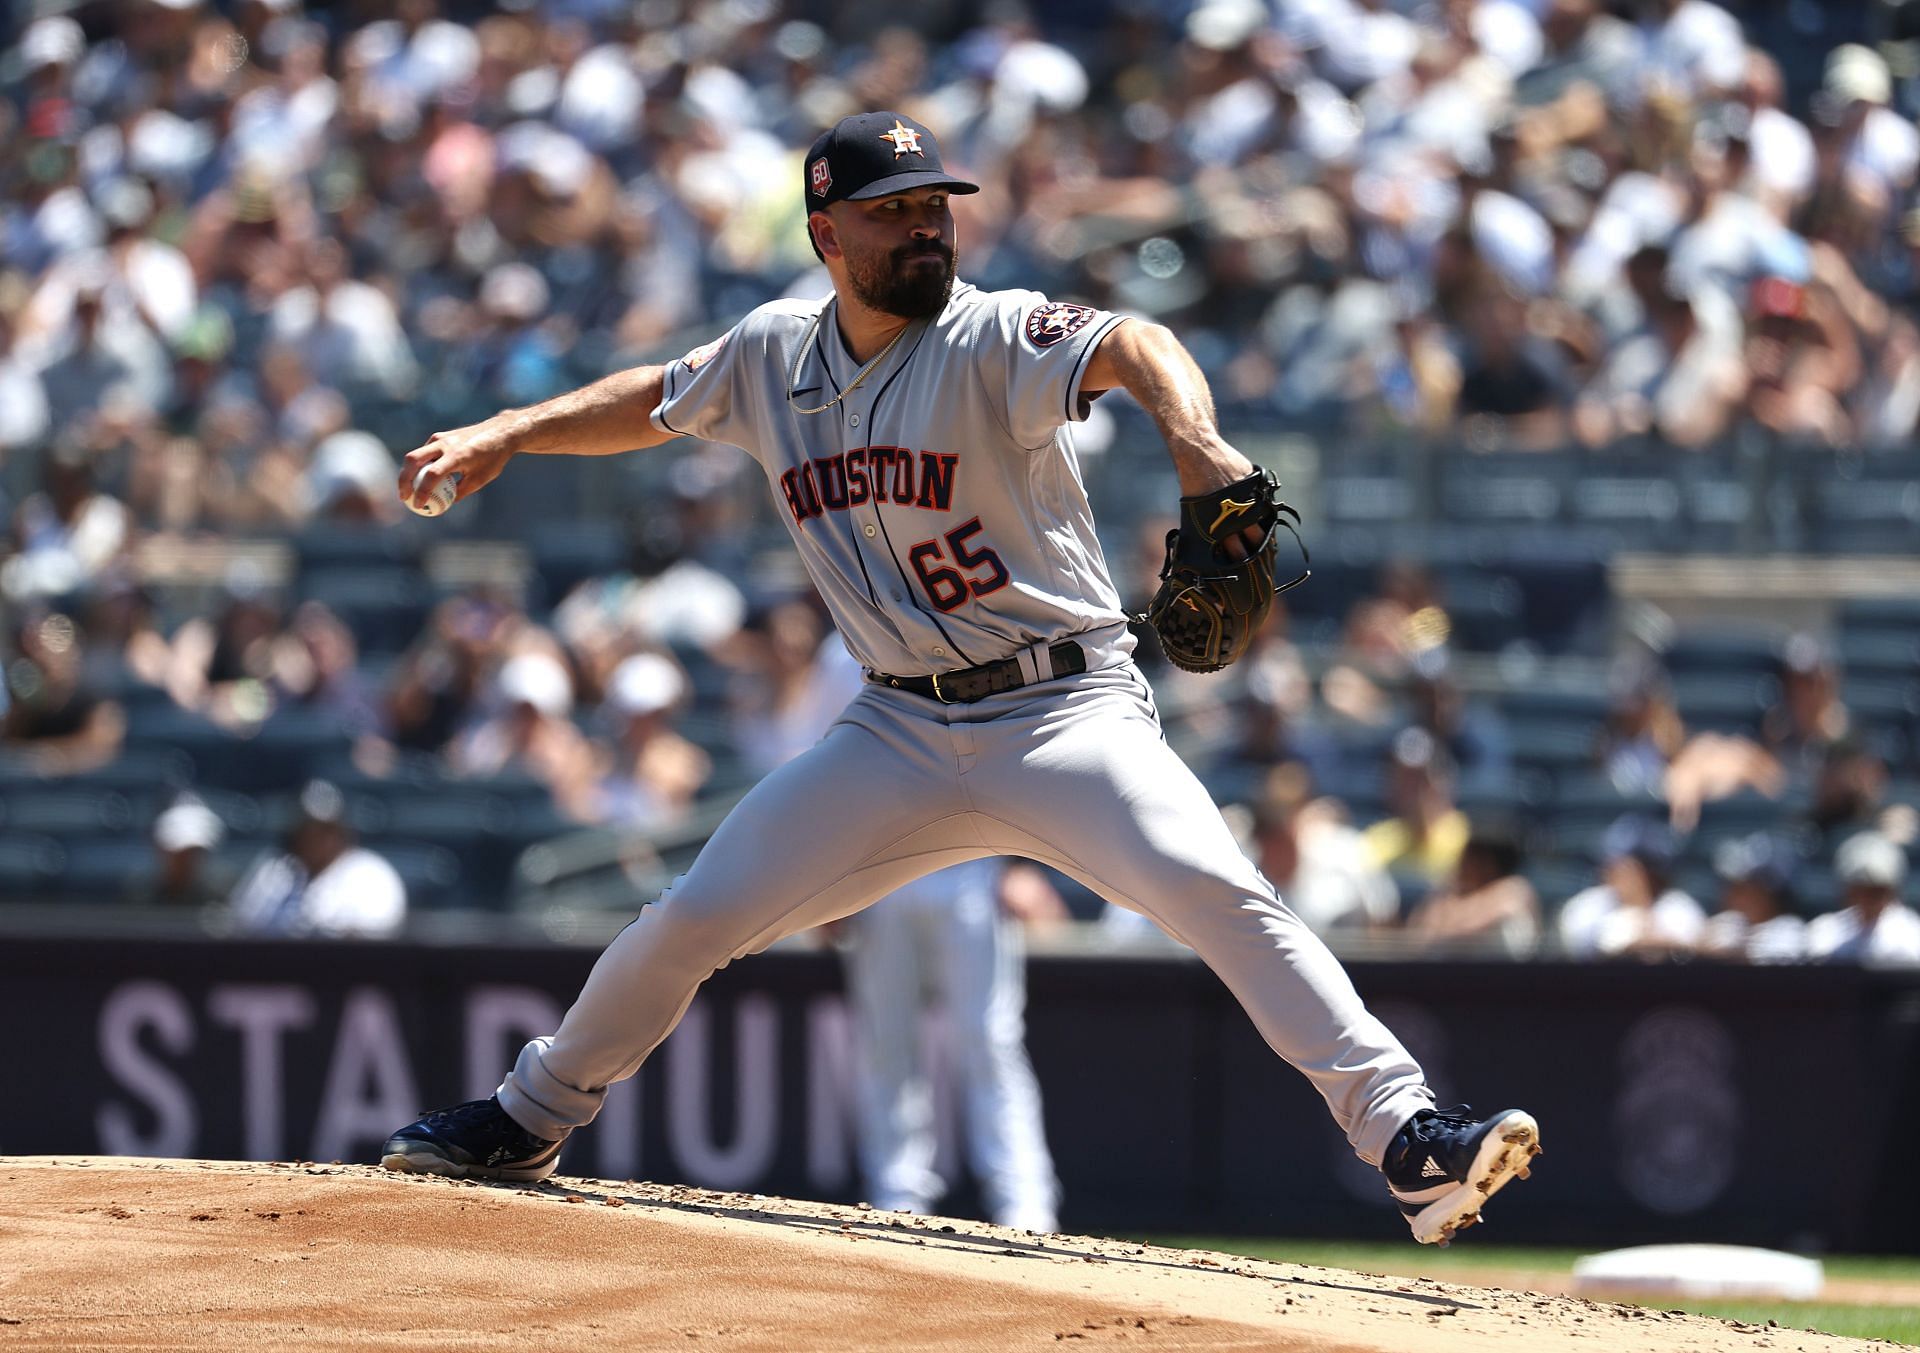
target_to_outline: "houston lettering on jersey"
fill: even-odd
[[[877,445],[812,459],[785,471],[779,479],[783,495],[796,523],[869,503],[891,503],[942,512],[951,511],[958,455]]]

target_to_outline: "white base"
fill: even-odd
[[[1575,1294],[1591,1297],[1622,1295],[1669,1295],[1693,1298],[1746,1297],[1807,1301],[1819,1298],[1824,1284],[1824,1269],[1818,1260],[1760,1248],[1705,1244],[1638,1246],[1577,1259],[1573,1268]]]

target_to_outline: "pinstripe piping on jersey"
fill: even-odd
[[[1084,421],[1084,416],[1076,417],[1075,401],[1082,398],[1080,386],[1086,368],[1104,340],[1105,335],[1128,317],[1123,315],[1114,315],[1093,334],[1077,361],[1066,388],[1064,409],[1069,422]],[[1091,399],[1086,402],[1091,406]]]
[[[874,514],[889,553],[900,575],[908,604],[928,618],[964,666],[972,666],[977,664],[951,636],[935,612],[920,604],[919,594],[898,557],[897,548],[893,546],[885,515],[876,503]],[[878,429],[880,404],[894,382],[906,369],[935,325],[929,324],[875,393],[868,414],[868,431],[876,434]]]

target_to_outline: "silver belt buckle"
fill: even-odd
[[[942,703],[955,703],[942,692],[939,674],[933,674],[930,678],[935,695]]]

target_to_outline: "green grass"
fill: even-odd
[[[1668,1309],[1683,1309],[1699,1314],[1763,1325],[1771,1319],[1783,1327],[1863,1339],[1882,1339],[1901,1344],[1920,1344],[1920,1307],[1849,1305],[1824,1302],[1796,1303],[1792,1302],[1764,1303],[1683,1300]]]
[[[1147,1238],[1155,1244],[1239,1254],[1276,1261],[1391,1275],[1472,1282],[1475,1274],[1499,1270],[1570,1274],[1574,1260],[1591,1251],[1475,1244],[1470,1238],[1445,1249],[1397,1244],[1282,1240],[1239,1237],[1158,1236]],[[1771,1319],[1782,1326],[1850,1337],[1920,1345],[1920,1307],[1812,1302],[1691,1301],[1668,1298],[1643,1304],[1764,1325]],[[1920,1257],[1832,1256],[1821,1259],[1829,1277],[1836,1279],[1920,1283]]]

